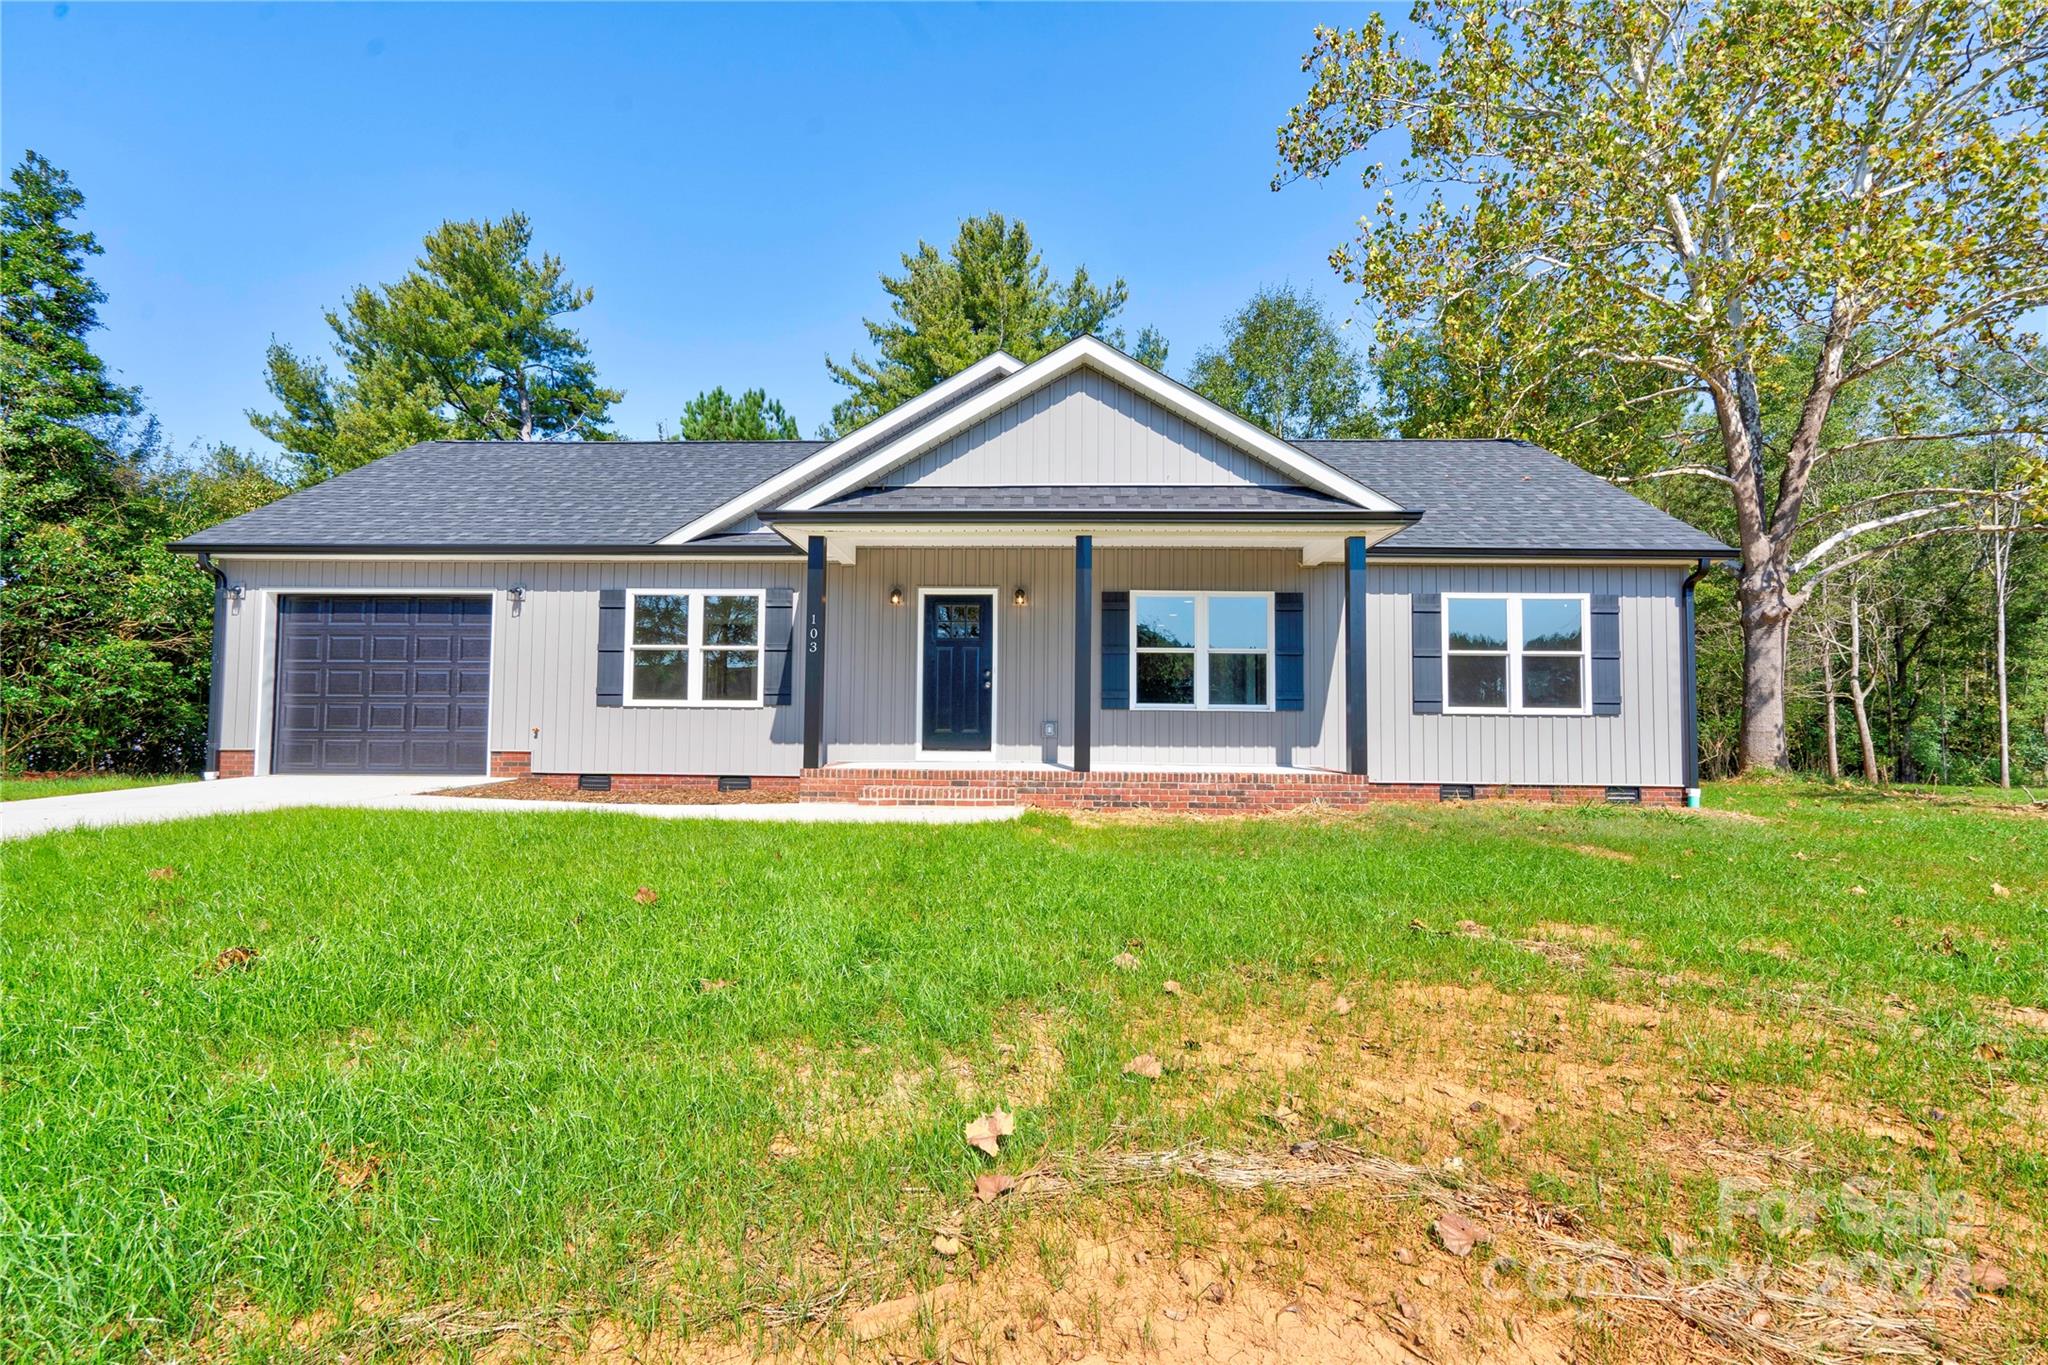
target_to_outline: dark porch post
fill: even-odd
[[[1093,604],[1092,573],[1092,535],[1078,535],[1075,539],[1075,605],[1073,750],[1075,772],[1090,772],[1093,698],[1091,685],[1093,654],[1092,610]]]
[[[824,640],[826,597],[825,538],[814,535],[807,539],[807,573],[805,593],[803,727],[804,738],[803,765],[807,770],[821,767],[824,708]]]
[[[1367,773],[1367,670],[1368,662],[1366,608],[1367,551],[1365,538],[1353,536],[1345,541],[1345,706],[1348,772],[1362,776]]]

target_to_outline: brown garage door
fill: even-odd
[[[491,602],[487,596],[286,596],[280,601],[273,771],[284,773],[362,773],[481,774],[487,770]]]

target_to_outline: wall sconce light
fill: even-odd
[[[508,591],[508,597],[512,608],[515,613],[522,609],[527,593],[527,589],[523,582],[512,586]]]
[[[246,599],[246,584],[236,583],[230,585],[227,590],[228,599],[234,609],[238,612]]]
[[[904,597],[903,589],[899,586],[892,586],[888,595],[888,600],[891,606],[899,606],[903,603]]]
[[[1020,608],[1028,605],[1028,597],[1025,589],[1020,586],[1013,590],[1013,605]]]

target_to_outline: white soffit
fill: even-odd
[[[1091,336],[1075,340],[913,430],[909,430],[783,503],[791,511],[810,510],[872,480],[1083,365],[1096,368],[1188,421],[1237,446],[1306,485],[1373,511],[1401,511],[1399,504]]]

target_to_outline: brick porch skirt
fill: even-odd
[[[1383,783],[1348,774],[1325,772],[1077,772],[1054,769],[950,769],[830,767],[804,770],[800,790],[802,800],[882,805],[1015,806],[1060,810],[1150,809],[1204,814],[1269,812],[1315,806],[1350,810],[1388,801],[1439,801],[1439,784]],[[1561,803],[1604,802],[1607,788],[1596,786],[1523,786],[1475,786],[1475,798]],[[1684,788],[1641,788],[1641,803],[1646,806],[1683,807]]]

